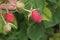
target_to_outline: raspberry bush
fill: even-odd
[[[0,0],[0,40],[60,40],[60,0]]]

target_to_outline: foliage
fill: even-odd
[[[16,20],[12,23],[16,25],[16,27],[13,26],[12,30],[8,33],[6,33],[3,29],[4,23],[1,17],[0,18],[0,40],[60,40],[60,29],[59,31],[60,25],[59,27],[60,19],[60,0],[18,0],[21,1],[25,4],[25,8],[29,10],[30,10],[31,6],[33,6],[33,9],[37,9],[42,16],[43,17],[43,21],[41,23],[37,23],[30,19],[29,20],[27,16],[28,14],[29,13],[23,10],[18,9],[13,11],[14,13],[15,19]],[[6,11],[5,9],[3,12],[4,14],[2,15],[5,15]],[[58,25],[57,28],[54,26]],[[16,29],[15,30],[15,28],[16,28]],[[55,28],[56,28],[56,29],[55,30]],[[57,30],[57,31],[56,32],[56,30]]]

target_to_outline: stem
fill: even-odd
[[[11,25],[15,26],[16,27],[15,25],[11,23]]]
[[[7,8],[6,7],[7,14],[9,12]]]
[[[6,24],[6,22],[2,14],[1,13],[1,17],[5,24]],[[0,10],[2,13],[2,9],[0,9]]]
[[[8,14],[9,10],[7,8],[8,5],[6,5],[6,10]]]
[[[19,13],[20,13],[18,9],[15,10]]]
[[[2,18],[5,24],[6,24],[6,22],[2,14],[1,16]]]
[[[24,8],[22,9],[28,12],[32,12],[31,11]]]
[[[9,12],[7,8],[6,9],[7,14]]]
[[[33,6],[31,6],[30,10],[32,11],[33,10]]]
[[[24,8],[22,9],[28,12],[32,12],[31,11]],[[15,3],[13,6],[17,7],[16,6]]]
[[[16,25],[15,25],[11,23],[8,23],[14,26],[16,29]]]

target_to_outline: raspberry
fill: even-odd
[[[7,8],[9,10],[16,10],[16,7],[12,5],[14,4],[9,3],[5,4],[1,4],[0,8],[2,9],[6,9]],[[7,5],[7,6],[6,7],[6,5]]]
[[[8,23],[4,25],[4,30],[7,32],[11,31],[11,25]]]
[[[4,3],[0,5],[1,10],[2,9],[6,9],[6,3],[5,5]]]
[[[16,3],[16,7],[18,8],[22,8],[21,9],[25,7],[25,4],[22,2],[17,1]]]
[[[13,5],[9,5],[7,6],[8,10],[16,10],[16,7],[12,6]]]
[[[40,13],[35,9],[34,9],[31,14],[30,17],[31,19],[38,23],[42,22],[42,17]]]
[[[13,22],[14,20],[14,14],[12,12],[8,12],[8,14],[7,12],[5,16],[7,21],[9,22]]]

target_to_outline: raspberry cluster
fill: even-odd
[[[13,11],[17,9],[22,9],[30,13],[28,14],[29,16],[28,17],[34,21],[38,23],[41,23],[42,21],[42,15],[37,11],[39,10],[35,9],[29,10],[25,9],[25,4],[22,2],[20,2],[16,0],[9,0],[9,1],[5,3],[5,2],[0,5],[1,10],[7,10],[6,14],[5,15],[4,19],[3,18],[2,16],[3,21],[5,19],[5,20],[7,23],[5,23],[4,28],[5,31],[8,32],[11,30],[11,25],[9,23],[13,23],[14,21],[14,15],[12,11]],[[2,13],[0,13],[1,17],[2,15]],[[11,11],[11,12],[10,13],[10,11]]]

